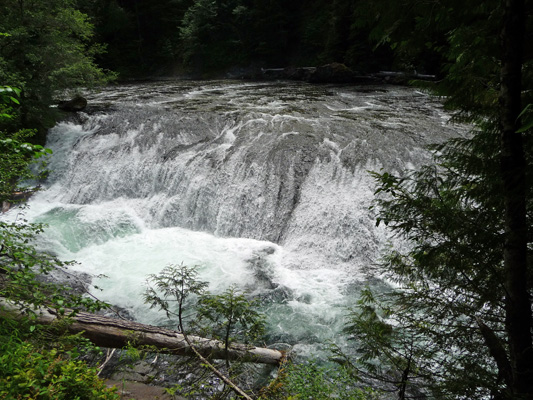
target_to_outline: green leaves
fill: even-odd
[[[186,299],[193,295],[198,296],[203,294],[208,284],[198,279],[198,266],[189,267],[181,264],[177,266],[171,265],[166,266],[159,274],[152,274],[147,277],[147,288],[144,295],[144,301],[152,308],[156,307],[166,312],[168,318],[179,317],[178,325],[183,331],[183,307]]]
[[[12,399],[25,398],[64,400],[76,399],[83,400],[116,400],[120,398],[115,389],[108,389],[103,381],[98,379],[96,369],[88,367],[84,362],[74,360],[62,355],[56,350],[47,350],[37,347],[31,343],[15,340],[10,336],[4,336],[5,332],[0,328],[0,363],[2,367],[0,371],[0,398]]]
[[[8,86],[0,86],[0,122],[12,119],[15,117],[11,102],[16,105],[20,105],[19,100],[15,97],[19,97],[21,93],[21,90],[17,88]]]
[[[224,341],[227,345],[236,338],[247,343],[252,342],[259,338],[264,334],[265,326],[265,317],[256,310],[257,302],[250,300],[233,285],[221,294],[202,296],[199,301],[198,317],[207,319],[211,323],[210,328],[214,336]]]
[[[15,97],[12,96],[14,95],[18,97],[19,97],[21,93],[20,89],[8,86],[0,86],[0,103],[6,105],[10,102],[11,102],[18,105],[20,104],[19,100]]]
[[[176,318],[180,329],[185,329],[184,324],[185,311],[189,315],[196,315],[196,326],[200,327],[202,321],[208,321],[208,326],[202,328],[208,331],[212,337],[223,340],[227,346],[236,337],[245,342],[256,340],[264,333],[264,316],[255,310],[257,303],[249,299],[234,286],[229,288],[221,294],[213,295],[206,292],[207,283],[198,279],[198,266],[189,267],[182,264],[178,265],[168,265],[158,274],[150,274],[147,279],[147,288],[144,294],[145,301],[152,308],[158,308],[164,311],[168,318]],[[193,305],[196,300],[199,306]]]
[[[531,103],[525,107],[519,115],[519,117],[522,121],[521,127],[517,130],[517,133],[523,133],[528,131],[532,129],[533,127],[533,104]]]
[[[24,100],[20,106],[23,115],[25,128],[37,128],[50,127],[54,122],[55,111],[50,106],[57,91],[83,86],[96,86],[108,81],[106,73],[94,63],[94,57],[101,52],[102,46],[92,46],[93,34],[93,26],[89,22],[87,16],[76,9],[73,2],[69,0],[53,0],[45,2],[21,2],[14,0],[5,0],[0,6],[1,23],[0,28],[5,34],[1,37],[0,56],[0,82],[13,86],[17,86],[23,90]],[[18,104],[20,92],[15,91],[10,99],[14,104]],[[20,128],[23,122],[12,117],[12,125]],[[9,93],[0,91],[0,97]],[[2,121],[0,121],[0,130],[2,130]],[[1,111],[0,114],[10,114]]]

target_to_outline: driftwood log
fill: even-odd
[[[136,346],[152,346],[165,353],[180,355],[195,355],[182,334],[175,331],[131,321],[101,316],[84,312],[80,312],[71,317],[67,329],[72,333],[80,333],[96,345],[104,347],[121,348],[132,342]],[[223,342],[190,335],[186,336],[203,357],[214,359],[226,359],[274,365],[278,365],[283,361],[284,353],[276,350],[235,343],[230,345],[227,356]],[[38,323],[45,325],[52,325],[61,319],[53,309],[41,307],[35,311]],[[22,318],[23,313],[19,307],[0,298],[0,310]]]

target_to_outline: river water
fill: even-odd
[[[288,342],[302,355],[313,353],[326,341],[339,341],[347,306],[352,306],[361,287],[369,281],[364,268],[378,261],[380,253],[392,240],[383,227],[375,227],[375,218],[370,209],[375,184],[368,171],[385,170],[400,173],[430,160],[426,145],[464,134],[466,129],[452,124],[438,99],[411,88],[398,87],[313,85],[292,82],[162,81],[118,86],[87,94],[91,108],[70,121],[61,122],[50,131],[47,146],[54,150],[50,166],[52,172],[43,190],[31,199],[27,218],[50,225],[39,244],[65,260],[78,260],[77,270],[102,277],[93,280],[103,290],[94,293],[100,298],[129,310],[140,322],[163,324],[165,317],[144,305],[142,299],[146,276],[170,264],[197,265],[212,292],[221,292],[232,284],[260,299],[268,322],[268,343]]]

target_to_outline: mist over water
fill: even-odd
[[[220,292],[233,284],[260,299],[268,320],[269,342],[288,342],[304,355],[328,340],[338,340],[346,306],[352,305],[365,279],[364,267],[376,262],[389,237],[382,227],[377,228],[370,207],[375,186],[368,170],[400,172],[430,160],[424,146],[465,133],[465,129],[447,123],[449,119],[437,99],[409,88],[393,87],[314,86],[302,83],[247,83],[226,81],[198,82],[168,81],[112,87],[87,96],[92,109],[74,119],[59,123],[49,134],[47,146],[55,150],[50,167],[53,171],[44,190],[30,200],[29,219],[50,224],[40,246],[54,251],[60,258],[79,260],[78,270],[107,277],[94,280],[104,290],[95,294],[100,298],[130,310],[139,321],[157,324],[164,323],[164,316],[148,309],[142,301],[145,277],[171,264],[199,265],[201,278],[209,282],[212,292]]]

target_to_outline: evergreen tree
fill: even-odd
[[[528,279],[528,240],[526,162],[522,133],[518,131],[523,127],[520,120],[522,112],[522,80],[523,52],[525,32],[525,0],[506,0],[503,26],[501,33],[501,46],[502,50],[500,76],[499,108],[500,158],[500,171],[503,184],[504,220],[504,241],[503,262],[505,297],[505,331],[508,341],[508,359],[499,356],[503,347],[501,343],[493,344],[491,338],[485,337],[486,342],[498,365],[498,369],[505,378],[507,394],[516,398],[533,398],[533,359],[531,283]]]
[[[378,175],[378,194],[387,194],[378,200],[379,220],[412,245],[408,250],[395,250],[387,255],[383,268],[386,277],[401,287],[385,296],[381,305],[369,300],[353,312],[349,330],[363,338],[362,357],[352,364],[364,374],[387,379],[394,375],[400,397],[405,394],[405,386],[416,378],[419,384],[438,398],[461,398],[528,399],[533,397],[533,367],[531,321],[532,273],[528,232],[531,222],[532,193],[526,179],[531,172],[531,142],[524,142],[524,133],[531,130],[531,123],[522,119],[531,106],[523,107],[522,102],[530,102],[531,80],[521,74],[531,63],[530,57],[522,58],[522,48],[528,25],[525,3],[520,0],[508,0],[491,9],[479,4],[461,14],[458,7],[447,11],[457,16],[456,25],[447,35],[448,44],[443,54],[449,60],[457,59],[440,86],[449,95],[448,103],[460,107],[463,116],[478,123],[471,139],[455,140],[435,148],[436,163],[402,178],[385,173]],[[383,362],[384,368],[377,375],[371,367],[376,361]],[[463,26],[464,21],[477,21],[474,35],[472,25]],[[375,343],[380,343],[388,350],[376,351]],[[444,18],[444,14],[436,12],[435,17]],[[488,35],[478,38],[482,31]]]

